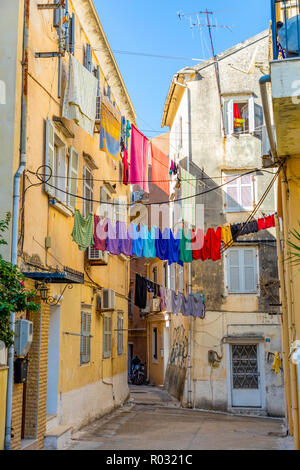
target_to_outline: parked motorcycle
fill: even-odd
[[[136,355],[136,357],[132,359],[131,363],[130,378],[131,383],[135,385],[141,385],[145,383],[146,382],[145,369],[145,364],[141,362],[139,358]]]

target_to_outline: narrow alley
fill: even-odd
[[[73,435],[68,450],[175,450],[226,450],[293,450],[293,437],[286,437],[282,419],[263,417],[236,416],[223,413],[209,412],[181,408],[179,403],[170,397],[165,390],[151,386],[131,386],[131,393],[129,401],[121,408],[83,428]]]

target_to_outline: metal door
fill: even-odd
[[[232,407],[262,407],[260,384],[260,366],[258,358],[258,344],[233,344],[231,347],[231,375],[232,397]]]

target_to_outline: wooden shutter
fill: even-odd
[[[68,193],[72,193],[68,195],[67,202],[68,206],[69,206],[75,209],[76,205],[76,199],[78,179],[78,173],[79,155],[77,151],[71,146],[69,150],[69,157],[68,180]]]
[[[171,264],[170,269],[170,289],[174,290],[175,292],[176,288],[176,266],[175,264]]]
[[[249,175],[245,175],[240,178],[240,201],[241,207],[245,210],[249,209],[249,210],[253,208],[254,194],[253,188],[254,184],[253,183],[253,179],[252,175],[248,174]]]
[[[257,290],[256,269],[256,250],[253,248],[246,248],[242,250],[243,252],[243,259],[244,281],[244,292],[249,292],[249,293],[258,291]]]
[[[97,65],[96,70],[97,86],[97,96],[100,96],[100,69],[99,65]]]
[[[226,189],[226,206],[225,208],[226,212],[235,212],[240,211],[240,204],[239,206],[240,198],[240,192],[239,185],[240,187],[239,179],[234,179],[239,175],[226,175],[225,177],[227,182]]]
[[[57,28],[59,27],[60,19],[60,8],[55,8],[53,11],[53,25],[56,29]],[[59,4],[60,2],[60,0],[56,0],[52,3]]]
[[[85,312],[81,312],[81,332],[80,353],[81,363],[86,363],[90,361],[90,344],[91,322],[91,313]]]
[[[254,104],[254,97],[252,96],[249,100],[249,114],[248,112],[249,120],[249,133],[254,133],[255,129],[255,121]]]
[[[69,52],[74,55],[75,45],[75,14],[73,13],[70,21],[69,32]]]
[[[228,292],[235,293],[236,293],[240,292],[241,288],[240,275],[240,258],[239,249],[229,249],[227,255],[226,254],[227,264],[227,278],[228,282],[227,289],[228,287]]]
[[[53,174],[55,174],[55,165],[54,160],[55,162],[54,145],[54,126],[51,120],[48,117],[46,121],[45,145],[45,165],[51,168]],[[55,196],[55,188],[49,185],[54,185],[55,181],[53,176],[48,181],[49,184],[45,183],[44,190],[51,196]],[[45,178],[47,181],[49,174],[49,170],[47,167],[45,170]]]
[[[224,101],[223,111],[224,113],[224,119],[225,135],[232,135],[234,131],[234,127],[233,110],[233,99],[232,99]]]
[[[90,45],[90,44],[87,43],[85,47],[84,61],[84,65],[91,73],[92,69],[92,49]]]

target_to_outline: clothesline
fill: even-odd
[[[117,220],[114,226],[109,218],[101,220],[99,216],[91,214],[85,219],[78,210],[75,210],[74,223],[72,234],[73,241],[77,243],[81,251],[89,247],[102,251],[107,251],[111,254],[116,255],[136,256],[138,258],[159,259],[167,261],[169,265],[176,263],[181,265],[197,260],[205,261],[209,259],[216,261],[221,259],[221,243],[226,248],[231,247],[238,236],[253,233],[276,226],[274,214],[269,216],[247,222],[248,223],[226,224],[215,229],[209,226],[205,235],[203,229],[188,229],[186,233],[183,228],[179,228],[175,236],[170,228],[164,228],[163,234],[158,227],[152,226],[150,232],[145,224],[137,225],[132,222],[127,226],[125,222]]]
[[[186,298],[183,292],[176,292],[173,290],[159,285],[136,273],[135,290],[135,305],[143,310],[145,310],[147,306],[147,292],[153,292],[155,298],[160,297],[159,311],[167,313],[172,313],[178,315],[180,311],[185,316],[191,316],[200,318],[204,318],[205,314],[205,300],[204,295],[200,293],[194,294],[189,294]]]

